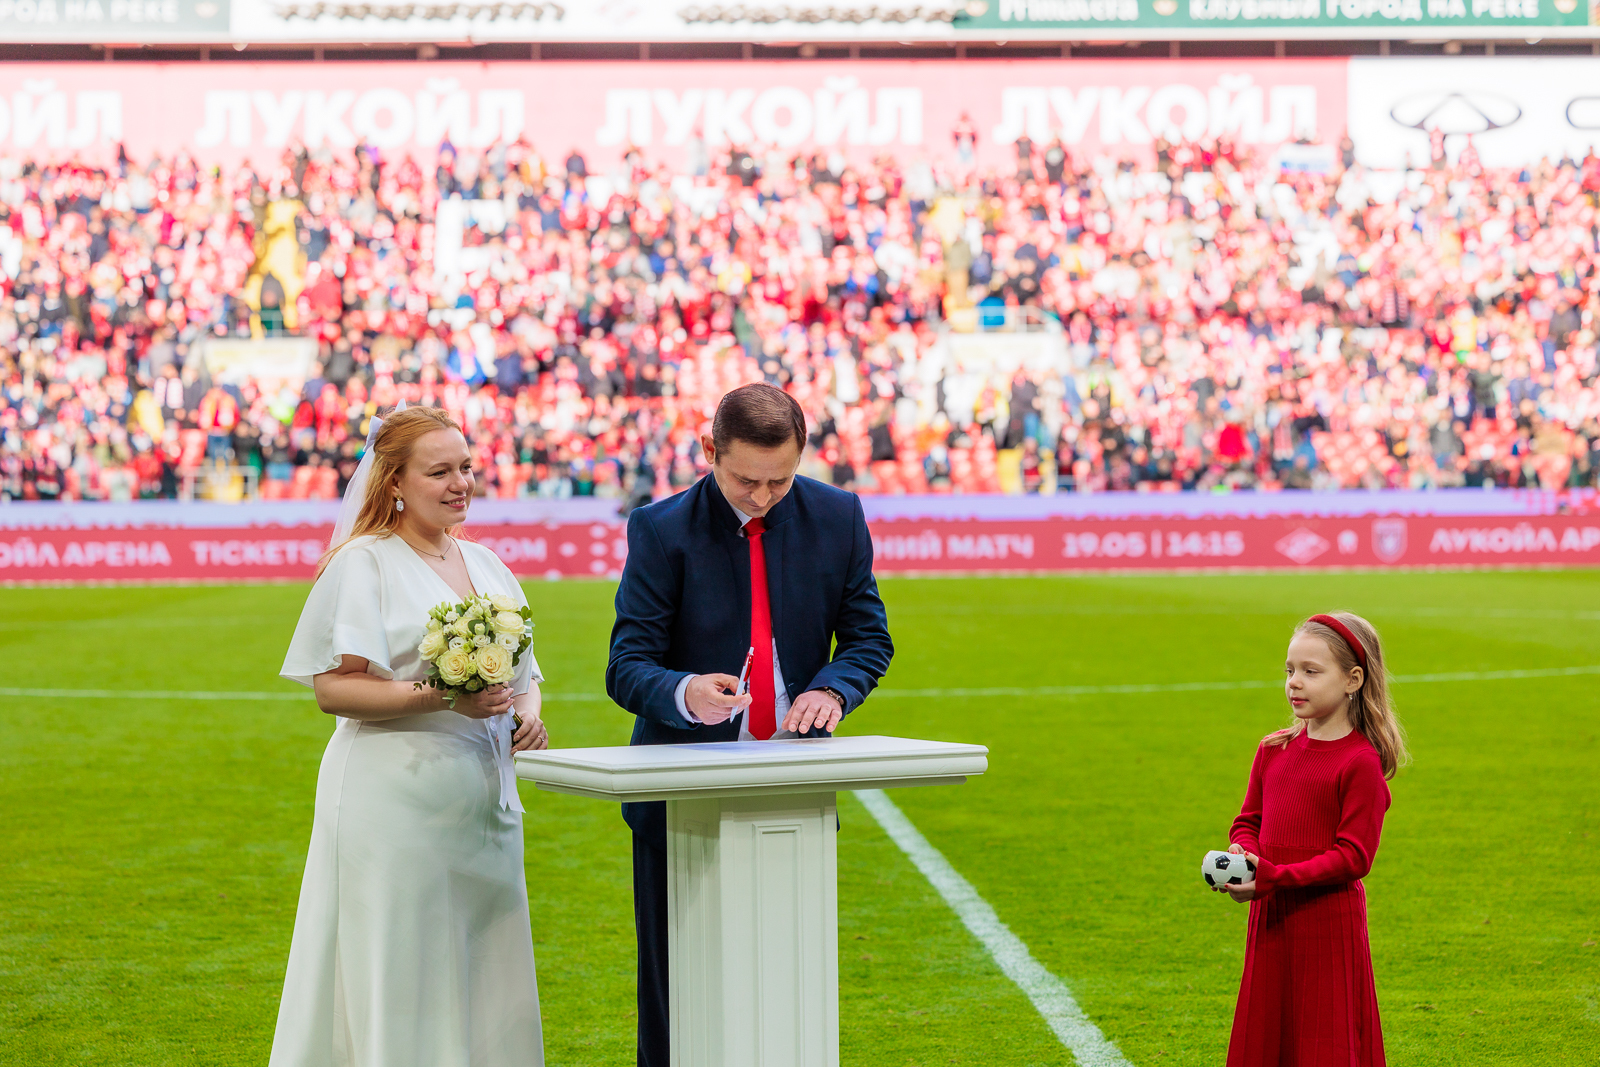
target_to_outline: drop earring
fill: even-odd
[[[403,512],[404,508],[404,503],[403,499],[399,499],[397,498],[395,502],[395,510],[398,512]]]

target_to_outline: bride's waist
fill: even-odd
[[[380,720],[341,720],[341,725],[350,724],[347,728],[359,726],[360,732],[385,733],[424,733],[447,734],[487,743],[488,737],[487,720],[473,719],[448,710]]]

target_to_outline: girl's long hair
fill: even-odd
[[[1385,779],[1392,779],[1400,767],[1410,761],[1404,731],[1396,715],[1390,696],[1390,681],[1386,670],[1378,631],[1366,620],[1350,612],[1329,612],[1353,633],[1365,648],[1367,659],[1363,682],[1350,701],[1349,716],[1354,729],[1367,738],[1379,755]],[[1355,653],[1342,636],[1330,627],[1308,618],[1296,627],[1295,634],[1308,634],[1324,639],[1340,668],[1347,673],[1360,664]],[[1266,736],[1263,744],[1285,746],[1306,728],[1302,721],[1296,719],[1290,726]]]
[[[441,429],[460,431],[460,425],[444,410],[427,407],[408,407],[385,418],[372,445],[373,465],[369,474],[363,502],[349,537],[328,550],[320,559],[316,571],[318,579],[335,554],[350,541],[365,535],[386,536],[395,532],[400,524],[401,514],[394,505],[399,496],[398,485],[417,441],[426,434]],[[457,537],[457,528],[450,528],[449,534]]]

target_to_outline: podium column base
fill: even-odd
[[[837,944],[836,793],[811,793],[667,801],[671,1063],[675,1067],[838,1067],[838,955]]]

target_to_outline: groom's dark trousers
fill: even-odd
[[[627,531],[629,553],[618,590],[607,677],[610,698],[637,717],[630,744],[641,745],[736,741],[739,721],[703,726],[685,717],[677,708],[676,689],[684,677],[708,673],[739,674],[751,641],[750,553],[737,516],[710,475],[681,494],[630,513]],[[844,695],[846,714],[860,705],[886,671],[893,653],[885,610],[872,573],[873,547],[860,501],[853,494],[798,476],[788,494],[768,512],[763,540],[772,627],[778,664],[790,702],[805,692],[827,687]],[[667,863],[664,802],[623,804],[623,816],[633,831],[635,910],[638,947],[639,1067],[669,1067]]]

